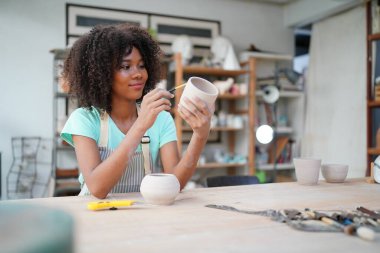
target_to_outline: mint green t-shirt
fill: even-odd
[[[85,136],[95,140],[98,145],[100,140],[100,112],[96,108],[92,107],[92,111],[86,108],[79,108],[72,112],[61,133],[61,138],[73,146],[74,146],[72,135],[76,135]],[[173,119],[169,112],[163,111],[158,115],[156,120],[150,129],[148,129],[147,133],[150,138],[150,142],[149,147],[153,163],[157,162],[158,153],[160,148],[167,143],[173,141],[177,140],[175,124]],[[125,136],[119,129],[111,118],[109,116],[108,123],[108,149],[116,149],[124,138]],[[141,151],[141,145],[139,145],[136,151]]]

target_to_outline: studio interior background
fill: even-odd
[[[364,177],[367,169],[366,82],[366,9],[363,1],[348,0],[344,1],[323,0],[319,1],[291,1],[195,0],[144,0],[140,1],[124,0],[77,0],[73,1],[57,0],[50,1],[38,0],[1,0],[0,5],[0,74],[0,141],[1,163],[1,199],[7,199],[7,179],[15,158],[12,143],[12,137],[39,137],[43,139],[39,161],[43,161],[39,167],[38,179],[45,182],[56,168],[52,161],[56,135],[54,117],[55,90],[54,83],[54,55],[50,50],[67,48],[67,4],[90,6],[106,9],[180,17],[188,19],[216,21],[220,24],[219,34],[230,40],[237,58],[241,59],[246,52],[256,53],[259,51],[249,51],[253,45],[263,53],[291,56],[293,65],[296,52],[296,31],[306,32],[310,39],[307,57],[308,67],[298,71],[305,71],[302,103],[292,114],[301,114],[296,123],[299,152],[297,156],[321,158],[325,163],[347,163],[350,168],[348,177]],[[247,130],[237,134],[238,145],[237,153],[247,154]],[[43,185],[36,191],[35,196],[46,196],[54,194]],[[228,172],[228,168],[217,172],[202,170],[195,176],[199,178],[205,175]],[[75,159],[66,158],[67,169],[75,167]],[[237,169],[236,173],[248,174],[250,168]],[[256,163],[260,156],[256,153]],[[300,58],[301,64],[306,62]],[[48,183],[51,188],[51,179]]]

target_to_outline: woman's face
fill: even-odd
[[[145,67],[144,62],[138,49],[134,47],[129,55],[124,56],[120,68],[114,72],[114,80],[112,88],[113,98],[118,98],[131,100],[135,100],[139,99],[142,95],[145,84],[148,78],[148,73]]]

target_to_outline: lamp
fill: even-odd
[[[273,85],[268,85],[263,88],[263,99],[266,103],[270,104],[274,104],[279,99],[280,93],[277,87]]]
[[[271,142],[273,139],[274,135],[274,131],[272,127],[268,125],[262,125],[257,129],[256,133],[256,137],[259,142],[259,143],[263,144],[267,144]]]
[[[273,140],[274,136],[274,131],[273,127],[267,124],[264,124],[259,127],[256,132],[256,137],[260,144],[267,144],[271,142]],[[265,103],[273,105],[274,111],[275,112],[276,104],[275,104],[278,100],[280,96],[280,93],[277,87],[273,85],[268,85],[263,87],[263,99]],[[274,125],[276,121],[276,119],[275,118],[273,121]],[[276,112],[275,114],[274,112],[274,117],[276,117]]]
[[[271,123],[267,122],[270,124],[274,125],[272,126],[266,124],[259,126],[257,130],[256,131],[256,137],[259,143],[262,144],[268,144],[273,141],[275,137],[276,119],[276,110],[277,102],[280,96],[280,93],[278,88],[274,85],[267,85],[262,88],[263,94],[263,99],[265,103],[272,106],[273,108],[273,112],[274,116]],[[276,179],[276,157],[275,155],[274,166],[274,170],[273,181],[277,180]],[[273,145],[274,154],[276,154],[277,144],[276,140]]]

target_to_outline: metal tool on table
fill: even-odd
[[[358,207],[356,212],[335,211],[332,215],[327,214],[328,211],[319,212],[310,210],[307,207],[303,212],[295,209],[287,209],[278,211],[270,209],[261,211],[242,210],[231,206],[210,204],[205,207],[229,211],[239,212],[240,213],[251,214],[269,217],[275,221],[285,223],[291,227],[298,230],[314,232],[343,232],[349,235],[356,235],[362,239],[372,241],[375,237],[375,232],[380,232],[380,215],[376,212],[363,207]]]

